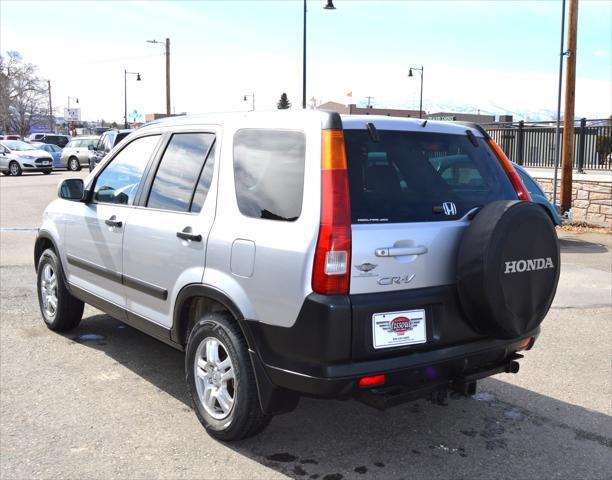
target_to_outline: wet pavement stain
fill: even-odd
[[[354,469],[355,472],[360,474],[364,474],[368,471],[366,466],[359,466]]]
[[[299,461],[301,462],[299,463],[306,464],[317,464],[319,463],[315,460],[313,459],[303,459]]]
[[[343,477],[343,475],[338,473],[331,473],[333,474],[328,474],[323,477],[323,480],[341,480]]]
[[[381,468],[385,467],[385,464],[382,462],[374,462],[374,465],[377,467]]]
[[[293,473],[298,476],[304,476],[308,474],[308,473],[303,467],[299,465],[295,465],[293,469]]]
[[[278,453],[267,456],[266,459],[276,462],[288,463],[297,460],[298,457],[295,456],[288,453],[282,452],[283,453]]]

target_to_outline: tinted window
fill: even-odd
[[[178,211],[189,211],[194,191],[208,152],[215,136],[207,133],[182,133],[173,135],[164,153],[151,188],[147,207]]]
[[[474,146],[466,135],[458,135],[378,130],[379,141],[375,142],[366,130],[345,130],[352,219],[353,223],[436,221],[458,219],[471,209],[498,199],[517,199],[516,194],[498,161],[482,139],[477,139],[478,147]],[[456,215],[448,216],[443,213],[442,205],[446,202],[453,202],[458,210]]]
[[[194,197],[192,202],[191,211],[195,213],[199,213],[204,205],[212,180],[214,169],[214,160],[216,143],[213,143],[209,153],[203,170],[200,176]]]
[[[235,187],[238,206],[242,214],[250,217],[277,220],[292,221],[297,219],[301,213],[304,178],[305,148],[305,138],[303,133],[294,131],[251,129],[245,129],[237,132],[234,137],[234,165]]]
[[[113,146],[118,144],[120,142],[132,132],[125,132],[123,133],[118,133],[116,136],[116,138],[113,144]]]
[[[98,177],[95,184],[93,200],[98,203],[108,203],[132,205],[145,167],[158,142],[159,135],[138,138],[126,146],[111,162]]]

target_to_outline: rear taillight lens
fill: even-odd
[[[323,130],[322,135],[322,163],[321,167],[322,177],[321,215],[319,232],[313,267],[312,287],[315,292],[328,295],[347,294],[349,290],[351,239],[351,224],[346,157],[343,130]]]
[[[532,201],[531,197],[522,180],[505,154],[493,139],[489,139],[487,142],[494,152],[517,194],[519,200]]]

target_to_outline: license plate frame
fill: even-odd
[[[426,313],[424,309],[415,309],[402,311],[374,313],[372,316],[372,334],[373,348],[377,350],[381,349],[420,344],[427,343]]]

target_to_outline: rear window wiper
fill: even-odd
[[[468,138],[474,147],[479,147],[479,144],[476,138],[471,130],[466,130],[466,133]]]

